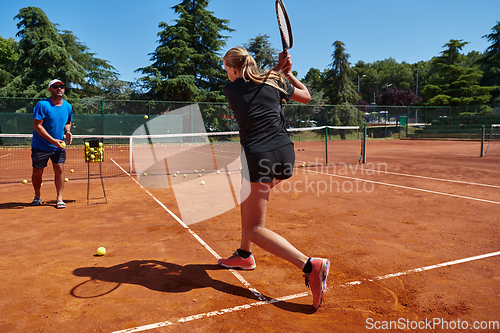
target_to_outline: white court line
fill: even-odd
[[[360,181],[365,182],[382,185],[412,190],[435,194],[453,197],[464,199],[471,200],[500,205],[500,202],[471,197],[464,196],[447,193],[417,188],[381,182],[352,177],[338,175],[327,173],[319,172],[321,171],[308,170],[308,172],[314,173],[347,179]]]
[[[310,295],[310,292],[307,292],[298,294],[281,297],[268,302],[261,301],[224,309],[203,313],[181,318],[174,321],[165,321],[147,325],[112,332],[115,333],[128,333],[145,331],[162,327],[189,322],[195,320],[211,317],[248,309],[253,307],[275,303],[276,302],[289,300],[304,297]],[[491,253],[447,262],[429,266],[418,268],[396,273],[381,276],[370,279],[355,281],[340,285],[342,287],[347,287],[359,285],[365,282],[370,282],[382,280],[418,272],[421,272],[438,268],[455,265],[500,255],[500,251]]]
[[[126,171],[116,162],[112,159],[109,159],[117,166],[126,174],[138,185],[152,198],[182,226],[202,245],[217,259],[221,258],[206,242],[193,231],[178,217],[150,192],[145,188],[133,177]],[[232,269],[228,270],[250,291],[260,300],[265,300],[264,296],[254,288],[251,285],[247,280],[243,278],[240,273]]]
[[[500,188],[500,186],[487,184],[469,182],[454,180],[439,178],[430,177],[415,175],[400,173],[391,172],[385,171],[381,171],[373,169],[361,169],[362,171],[366,171],[382,173],[397,175],[410,177],[426,179],[440,181],[457,183],[469,185],[480,186],[499,188]]]
[[[12,155],[12,153],[8,153],[8,154],[0,156],[0,158],[6,157],[10,155]]]

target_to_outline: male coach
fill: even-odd
[[[71,144],[72,139],[72,135],[70,131],[72,118],[72,107],[67,101],[63,100],[65,89],[64,83],[56,78],[49,82],[48,87],[51,97],[38,102],[34,108],[33,113],[33,120],[32,157],[32,163],[33,169],[32,180],[35,196],[31,204],[33,206],[38,206],[42,204],[40,196],[43,172],[48,163],[49,158],[51,159],[55,175],[55,183],[57,195],[56,208],[60,209],[67,207],[63,200],[64,176],[64,163],[66,159],[66,153],[64,139],[65,136],[67,144]]]

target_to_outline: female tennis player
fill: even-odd
[[[317,309],[321,304],[326,285],[330,262],[326,259],[307,257],[293,246],[285,239],[265,226],[265,219],[270,190],[281,181],[292,176],[295,159],[294,146],[286,131],[284,114],[281,105],[282,101],[291,99],[301,103],[307,103],[311,98],[307,88],[292,73],[292,64],[289,53],[280,53],[278,65],[272,70],[261,73],[254,59],[244,48],[237,47],[229,50],[222,59],[230,82],[224,88],[224,92],[240,128],[240,141],[243,148],[242,163],[244,168],[241,193],[242,201],[240,208],[241,214],[242,231],[240,248],[228,259],[221,259],[217,262],[223,267],[252,270],[256,267],[255,260],[251,252],[253,243],[265,250],[292,263],[304,272],[306,285],[310,287],[313,295],[313,306]]]

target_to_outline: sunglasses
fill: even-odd
[[[56,89],[61,88],[59,89],[63,89],[66,87],[63,85],[55,85],[55,84],[51,86],[51,88]]]

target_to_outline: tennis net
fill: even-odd
[[[239,158],[241,152],[239,131],[222,132],[120,136],[107,135],[74,135],[72,144],[66,146],[65,177],[71,180],[86,179],[90,175],[91,179],[100,176],[91,170],[97,163],[86,164],[85,159],[84,142],[95,140],[103,142],[104,158],[101,167],[103,177],[113,177],[123,175],[127,172],[134,174],[177,174],[194,173],[198,171],[211,172],[231,164],[234,160]],[[286,129],[295,145],[297,166],[304,163],[309,166],[337,163],[358,163],[362,158],[362,135],[358,126],[322,126],[316,127]],[[0,183],[16,183],[24,180],[31,181],[32,168],[31,161],[31,134],[0,134]],[[52,168],[49,164],[44,173],[44,181],[53,180],[54,175]]]
[[[488,143],[487,150],[486,148],[485,156],[487,155],[491,156],[500,154],[500,124],[492,124],[491,127]]]

